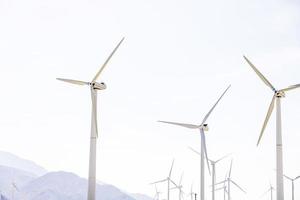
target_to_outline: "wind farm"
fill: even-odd
[[[0,4],[0,64],[1,88],[0,119],[0,200],[300,200],[300,150],[299,146],[300,94],[300,45],[299,40],[300,4],[294,1],[203,1],[96,1],[40,1],[2,0]]]

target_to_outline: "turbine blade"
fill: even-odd
[[[247,62],[252,68],[264,83],[269,87],[275,92],[276,90],[275,88],[263,75],[250,61],[251,60],[248,60],[246,56],[243,56],[244,58]]]
[[[269,189],[260,196],[260,198],[264,196],[269,192],[271,191],[271,188]]]
[[[215,189],[215,191],[222,190],[225,188],[223,187]]]
[[[89,83],[87,82],[77,80],[69,79],[60,78],[56,78],[57,80],[67,82],[72,84],[81,85],[89,85]]]
[[[179,183],[179,186],[181,186],[184,173],[185,172],[182,172]]]
[[[222,94],[215,104],[213,106],[206,115],[203,120],[201,124],[204,124],[212,112],[215,108],[216,106],[225,94],[227,91],[231,86],[230,84]]]
[[[291,181],[293,181],[293,179],[285,175],[283,175],[285,178]]]
[[[226,182],[226,180],[222,181],[214,184],[217,185],[222,184]]]
[[[229,173],[229,177],[228,175],[229,179],[231,177],[231,173],[232,169],[233,160],[231,160],[230,168]]]
[[[150,185],[152,185],[158,183],[164,182],[168,180],[166,179],[164,179],[162,180],[150,183]]]
[[[169,178],[169,179],[171,182],[172,183],[173,183],[175,187],[179,187],[173,180]]]
[[[296,180],[300,178],[300,176],[298,176],[293,180]]]
[[[211,172],[208,158],[207,153],[206,141],[204,133],[204,130],[203,129],[199,130],[201,131],[201,138],[203,146],[200,148],[204,148],[205,158],[207,165],[209,173],[211,176]]]
[[[103,70],[104,69],[111,58],[117,50],[121,44],[124,40],[125,39],[124,36],[114,49],[104,63],[93,79],[92,82],[95,82]]]
[[[216,161],[214,162],[216,163],[226,158],[233,153],[229,153],[231,154],[228,154],[222,157]]]
[[[174,163],[174,159],[173,159],[171,167],[169,173],[169,177],[170,179],[171,175]]]
[[[232,180],[230,180],[231,182],[243,192],[246,193],[246,191],[241,188],[243,187],[241,187],[236,183]]]
[[[295,84],[297,85],[293,85],[288,87],[284,89],[279,90],[285,92],[287,91],[295,89],[300,87],[300,84]]]
[[[199,155],[201,155],[200,152],[197,151],[191,147],[189,147],[189,149]]]
[[[265,120],[263,124],[263,126],[258,140],[257,145],[258,146],[262,137],[267,124],[274,108],[275,98],[276,98],[276,94],[275,93],[273,97],[267,113]]]
[[[184,127],[186,128],[195,129],[199,128],[199,126],[191,124],[181,123],[174,122],[164,121],[158,121],[158,122],[170,124]]]

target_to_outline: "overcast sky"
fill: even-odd
[[[56,77],[72,78],[86,81],[90,81],[118,41],[125,35],[125,40],[99,79],[107,84],[107,90],[99,92],[98,108],[99,122],[99,136],[97,163],[97,178],[101,181],[115,185],[128,192],[139,192],[154,196],[154,188],[149,183],[166,177],[173,158],[175,158],[173,178],[177,181],[184,170],[184,189],[188,191],[194,181],[195,191],[199,192],[199,157],[189,150],[188,146],[200,149],[200,138],[197,131],[156,123],[157,119],[198,124],[229,83],[231,88],[208,120],[210,129],[207,133],[208,155],[214,159],[232,152],[234,160],[232,178],[248,191],[246,196],[233,188],[232,199],[257,199],[267,188],[270,180],[275,186],[275,117],[271,118],[260,146],[256,147],[258,136],[272,96],[271,90],[266,87],[242,58],[244,53],[278,89],[300,82],[300,11],[300,4],[295,0],[254,0],[250,1],[230,0],[195,1],[151,0],[104,1],[90,0],[0,0],[0,89],[1,93],[0,116],[0,149],[34,161],[50,171],[61,170],[71,171],[83,177],[87,177],[89,144],[91,103],[89,89],[56,81]],[[288,92],[282,104],[284,155],[284,170],[287,175],[294,176],[300,175],[299,121],[300,117],[300,90]],[[222,181],[229,167],[230,158],[217,166],[217,179]],[[290,183],[286,181],[286,198],[290,197]],[[165,192],[166,185],[157,185],[161,191]],[[296,186],[296,192],[300,190],[300,181]],[[299,191],[295,199],[300,197]]]

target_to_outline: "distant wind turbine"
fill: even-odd
[[[300,176],[298,176],[294,178],[289,177],[285,175],[283,176],[290,181],[291,181],[292,185],[292,200],[294,200],[294,184],[295,180],[299,179],[300,177]]]
[[[230,87],[230,84],[221,96],[209,111],[205,116],[202,121],[200,125],[190,124],[181,123],[165,121],[158,121],[158,122],[170,124],[179,126],[191,129],[198,129],[200,132],[201,139],[201,143],[200,154],[201,154],[200,159],[200,200],[204,200],[204,157],[205,155],[208,167],[209,168],[207,153],[206,142],[204,131],[208,131],[208,124],[206,124],[206,121],[221,99],[225,94]]]
[[[159,198],[161,193],[160,190],[159,192],[155,183],[155,193],[154,200],[160,200],[160,198]]]
[[[160,180],[149,184],[154,184],[158,183],[167,182],[167,200],[170,200],[170,186],[171,182],[174,186],[177,186],[175,182],[171,179],[171,175],[174,163],[174,159],[173,159],[171,167],[169,173],[168,177],[166,179]]]
[[[215,200],[215,192],[216,176],[216,164],[220,161],[228,157],[231,154],[227,154],[229,155],[226,155],[218,159],[219,160],[214,160],[208,159],[212,167],[212,200]],[[201,154],[197,151],[190,147],[189,147],[190,149],[199,155]]]
[[[265,193],[260,196],[263,197],[264,196],[268,193],[270,193],[270,196],[271,200],[273,200],[273,191],[276,189],[270,184],[269,188]]]
[[[300,84],[294,85],[288,87],[283,89],[277,90],[253,64],[244,56],[244,58],[251,67],[264,83],[272,90],[274,94],[271,101],[262,129],[257,143],[258,146],[262,137],[267,124],[274,108],[275,101],[276,99],[276,173],[277,171],[276,178],[276,184],[277,200],[284,200],[284,193],[283,172],[283,160],[282,139],[281,114],[281,98],[285,97],[285,92],[295,89],[300,87]]]
[[[91,130],[90,143],[89,165],[88,187],[88,192],[87,199],[90,200],[95,200],[96,196],[95,194],[96,192],[96,148],[98,135],[97,116],[97,91],[106,89],[106,87],[105,83],[101,82],[101,83],[96,82],[101,73],[104,69],[108,63],[111,58],[117,50],[123,41],[124,39],[123,37],[122,39],[115,48],[106,60],[100,69],[96,74],[92,80],[91,82],[87,82],[83,81],[69,79],[57,78],[57,80],[58,80],[78,85],[85,85],[90,87],[92,104]]]
[[[190,193],[187,195],[191,197],[191,200],[194,200],[195,194],[193,191],[193,183],[191,186]]]
[[[227,174],[229,174],[226,180],[223,181],[216,184],[217,185],[224,183],[227,183],[227,187],[226,190],[227,188],[228,200],[232,199],[231,198],[231,183],[244,193],[246,193],[246,191],[234,181],[233,181],[231,177],[232,167],[232,161],[231,161],[229,173]]]
[[[178,189],[179,193],[179,198],[177,199],[182,200],[183,199],[183,195],[184,193],[182,189],[183,188],[182,184],[183,174],[183,172],[180,178],[178,185],[177,183],[175,187],[171,188],[171,190],[174,189]]]

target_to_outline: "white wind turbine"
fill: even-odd
[[[173,189],[178,189],[179,193],[179,200],[182,200],[183,198],[183,196],[184,192],[182,190],[183,186],[182,186],[183,172],[182,174],[179,181],[178,186],[176,183],[176,186],[172,188],[171,187],[171,191]]]
[[[272,90],[274,94],[265,119],[257,144],[258,146],[262,137],[267,124],[274,108],[275,101],[276,99],[276,184],[277,200],[284,200],[284,193],[283,172],[283,162],[282,137],[281,116],[281,98],[285,97],[285,92],[295,89],[300,87],[300,84],[294,85],[288,87],[283,89],[277,90],[249,60],[244,56],[244,58],[264,83]]]
[[[12,188],[12,200],[14,200],[15,196],[15,191],[18,192],[20,191],[16,184],[14,183],[16,182],[12,182],[11,184]]]
[[[174,163],[174,159],[173,159],[171,167],[169,173],[168,177],[162,180],[160,180],[149,184],[155,184],[165,182],[167,182],[167,200],[170,200],[170,189],[171,191],[170,186],[171,182],[175,187],[177,186],[175,182],[171,179],[171,175]]]
[[[154,200],[160,200],[160,196],[161,192],[159,191],[158,190],[156,184],[155,185],[155,193]]]
[[[267,193],[270,193],[270,196],[271,200],[273,200],[273,191],[276,189],[270,184],[269,188],[261,197],[265,196]]]
[[[294,200],[294,188],[295,190],[294,185],[294,181],[300,178],[300,176],[298,176],[294,178],[289,177],[285,175],[283,176],[290,181],[291,181],[292,185],[292,200]]]
[[[229,153],[228,155],[226,155],[218,159],[219,160],[214,160],[208,159],[212,167],[212,200],[215,200],[215,193],[216,189],[215,191],[216,177],[216,164],[220,161],[224,159],[230,155]],[[199,155],[201,154],[197,151],[190,147],[189,147],[190,149]]]
[[[216,184],[216,185],[227,183],[227,185],[225,189],[226,189],[228,196],[228,200],[231,200],[231,183],[244,193],[246,193],[246,191],[242,189],[242,187],[238,185],[235,181],[233,181],[231,177],[232,165],[232,161],[231,161],[229,173],[228,177],[223,181]]]
[[[197,193],[193,192],[193,183],[191,186],[190,193],[187,195],[192,198],[191,199],[191,200],[195,200],[195,196],[196,194]]]
[[[208,118],[214,109],[221,99],[225,94],[230,87],[230,84],[221,96],[209,111],[205,116],[200,125],[190,124],[173,122],[165,121],[157,121],[160,122],[175,125],[191,129],[198,129],[200,132],[201,140],[200,155],[200,200],[204,200],[204,176],[204,157],[205,155],[208,167],[209,169],[209,166],[207,158],[207,152],[205,136],[204,132],[207,131],[208,131],[208,124],[205,123]]]
[[[223,190],[223,196],[224,200],[226,200],[226,193],[228,196],[228,193],[226,184],[227,180],[226,182],[227,178],[227,174],[226,174],[223,184],[224,185],[220,188],[214,190],[216,191],[221,190]]]
[[[123,37],[122,39],[114,49],[95,76],[94,77],[91,82],[87,82],[83,81],[69,79],[57,78],[57,80],[58,80],[78,85],[85,85],[90,87],[92,104],[91,130],[90,143],[89,165],[88,187],[88,192],[87,199],[90,200],[95,200],[96,196],[95,194],[96,192],[96,148],[98,135],[97,118],[97,91],[106,89],[106,85],[102,82],[100,83],[96,82],[99,76],[106,66],[111,58],[117,50],[123,41],[124,39]]]

